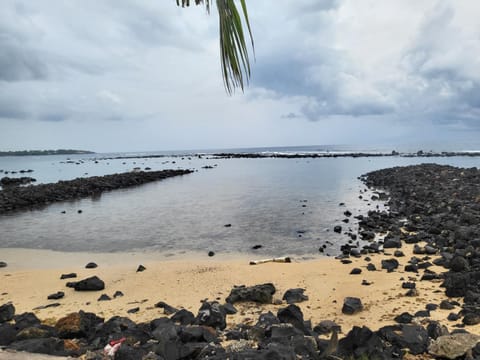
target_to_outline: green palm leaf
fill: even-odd
[[[234,0],[216,0],[216,3],[219,16],[219,21],[221,64],[223,78],[226,91],[230,94],[237,88],[244,90],[244,86],[248,83],[251,75],[250,60],[244,34],[242,19],[236,5]],[[240,0],[244,20],[247,26],[252,48],[254,52],[254,43],[245,0]],[[210,10],[210,0],[194,0],[196,5],[205,4],[208,13]],[[190,5],[190,0],[176,0],[178,6],[186,7]]]

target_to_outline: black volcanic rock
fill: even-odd
[[[282,299],[286,301],[288,305],[289,304],[292,304],[302,302],[308,300],[308,296],[304,295],[304,293],[305,289],[297,288],[293,289],[290,289],[285,292]]]
[[[233,304],[240,301],[250,301],[267,304],[272,304],[273,294],[275,294],[276,290],[274,285],[270,283],[265,284],[257,285],[249,287],[242,286],[234,287],[231,291],[229,295],[226,299],[226,302]]]
[[[164,171],[133,172],[85,178],[81,178],[49,184],[44,184],[24,186],[5,186],[0,192],[0,214],[18,210],[40,207],[56,202],[83,198],[101,194],[102,192],[135,186],[176,176],[184,175],[194,172],[191,170],[162,170]]]
[[[0,324],[8,321],[12,320],[15,314],[15,308],[13,304],[9,303],[8,303],[0,306]]]
[[[96,276],[95,276],[73,283],[73,288],[77,291],[99,291],[104,289],[105,288],[105,284],[101,279]]]

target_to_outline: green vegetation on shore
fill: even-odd
[[[95,154],[91,151],[82,150],[64,149],[58,149],[56,150],[33,150],[11,151],[0,151],[0,156],[22,156],[43,155],[61,155],[84,154]]]

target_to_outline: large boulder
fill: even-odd
[[[237,302],[244,301],[249,301],[267,304],[272,304],[273,294],[275,294],[276,290],[274,285],[270,283],[265,284],[257,285],[249,287],[242,286],[234,287],[231,291],[229,295],[226,299],[226,302],[233,304]]]
[[[343,314],[352,315],[357,313],[363,310],[363,306],[361,301],[359,298],[353,297],[347,297],[344,299],[344,303],[342,308],[342,312]]]
[[[101,279],[96,276],[92,276],[92,277],[87,278],[74,283],[73,288],[77,291],[99,291],[104,289],[105,287],[105,283]]]
[[[447,335],[441,336],[432,342],[428,348],[429,354],[437,357],[449,359],[455,359],[464,355],[476,346],[477,343],[480,342],[480,336],[472,334],[466,333],[455,333],[457,334]]]

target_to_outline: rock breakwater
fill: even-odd
[[[108,191],[136,186],[150,182],[161,180],[171,177],[189,174],[193,170],[164,170],[147,172],[142,171],[74,179],[69,181],[60,181],[56,183],[48,184],[43,184],[21,187],[7,187],[0,191],[0,214],[18,210],[23,210],[35,208],[47,205],[55,202],[78,199],[96,195]]]

